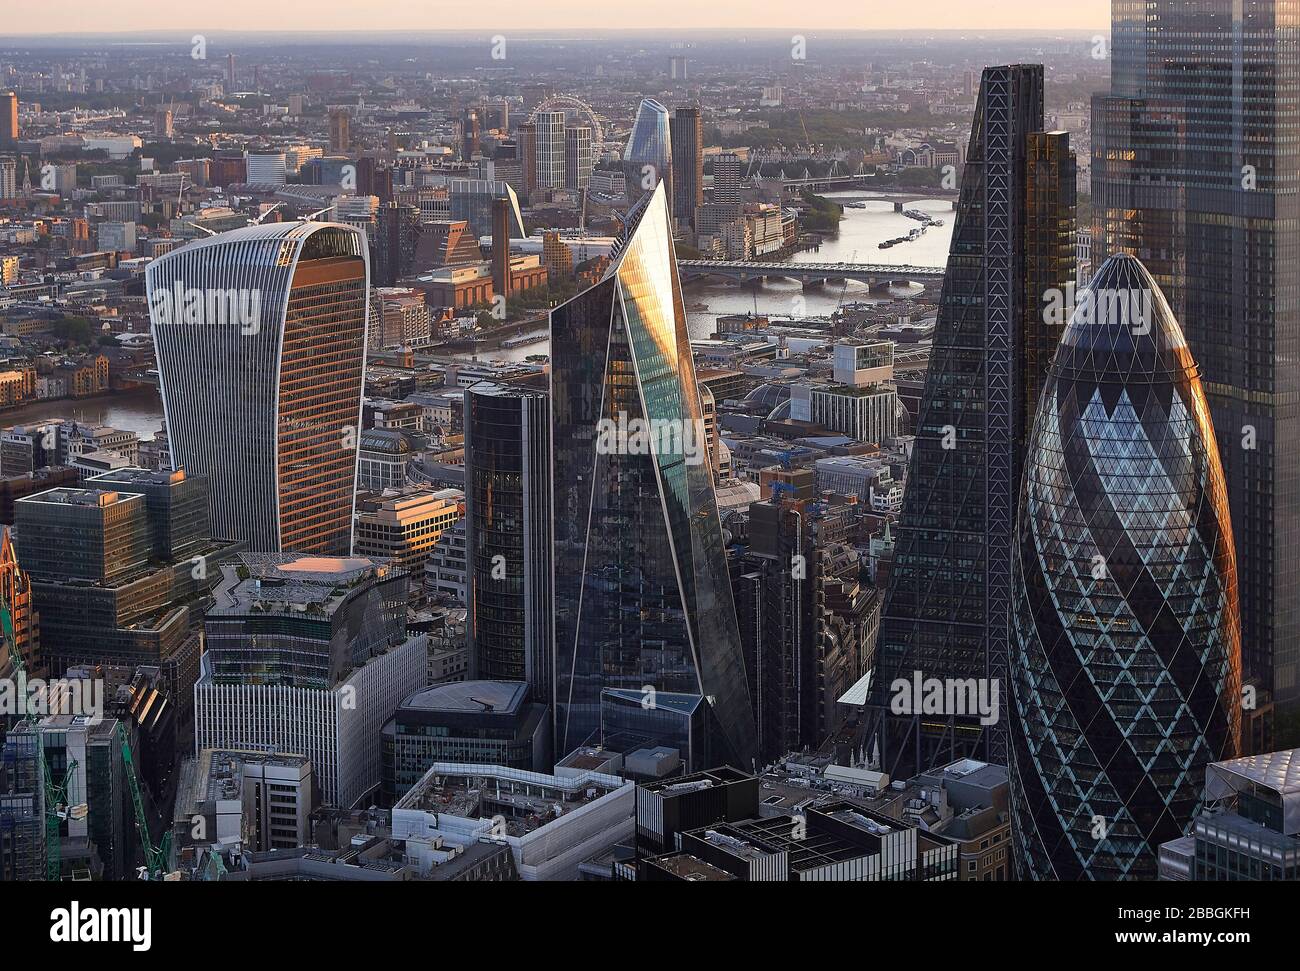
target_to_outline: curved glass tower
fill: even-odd
[[[666,185],[669,212],[671,218],[673,193],[671,123],[669,110],[655,99],[644,99],[640,104],[624,155],[624,166],[629,204],[634,204],[662,182]]]
[[[556,754],[599,740],[605,688],[635,692],[649,711],[679,694],[698,696],[710,714],[713,761],[751,770],[757,748],[744,659],[704,434],[704,423],[668,218],[666,186],[658,186],[603,280],[551,312],[551,391],[554,552]]]
[[[351,225],[285,222],[251,226],[193,242],[152,261],[146,272],[148,298],[168,434],[175,466],[210,479],[214,536],[247,541],[252,551],[348,555],[351,544],[368,307],[369,263],[364,233]]]
[[[1159,843],[1182,836],[1202,806],[1205,767],[1236,755],[1240,729],[1240,640],[1235,557],[1222,467],[1197,366],[1160,290],[1138,259],[1121,254],[1106,261],[1080,298],[1049,368],[1026,457],[1018,525],[1011,676],[1013,828],[1019,876],[1034,879],[1155,879]]]

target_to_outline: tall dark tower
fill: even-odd
[[[0,145],[11,146],[19,140],[19,102],[15,92],[10,91],[0,94]]]
[[[1226,474],[1240,574],[1245,678],[1259,689],[1256,707],[1247,711],[1247,750],[1266,751],[1300,744],[1300,571],[1291,562],[1300,545],[1300,480],[1294,458],[1300,451],[1300,311],[1300,103],[1300,48],[1294,0],[1180,2],[1176,0],[1112,0],[1112,90],[1093,99],[1093,264],[1121,251],[1139,257],[1167,296],[1202,372]]]
[[[480,141],[481,137],[480,118],[480,109],[474,108],[468,108],[463,112],[462,132],[463,136],[462,143],[462,158],[467,161],[480,154]]]
[[[466,537],[467,541],[467,644],[475,679],[527,681],[538,698],[550,699],[553,689],[551,566],[550,424],[549,401],[542,376],[542,387],[526,381],[503,384],[480,382],[465,392]]]
[[[670,127],[674,180],[673,184],[674,198],[673,211],[678,221],[694,225],[696,209],[704,202],[703,139],[702,122],[699,107],[677,107],[671,120]]]
[[[497,197],[492,200],[491,216],[492,220],[492,278],[494,294],[509,299],[510,292],[510,199]]]
[[[1004,765],[1009,760],[1005,722],[982,725],[975,712],[922,713],[895,695],[895,682],[934,679],[984,679],[1005,697],[1010,631],[1013,538],[1020,467],[1032,416],[1025,396],[1038,386],[1059,328],[1045,322],[1043,297],[1054,289],[1063,292],[1074,278],[1075,169],[1065,133],[1043,133],[1043,69],[1039,64],[990,67],[983,72],[903,507],[890,586],[879,637],[872,699],[883,771],[907,777],[938,762],[973,754]]]
[[[1206,766],[1237,755],[1240,727],[1240,638],[1235,559],[1223,472],[1199,373],[1174,316],[1151,276],[1135,258],[1120,254],[1103,264],[1062,336],[1043,388],[1024,471],[1017,543],[1010,733],[1013,743],[1011,782],[1016,865],[1023,879],[1156,879],[1159,844],[1183,836],[1202,805]]]

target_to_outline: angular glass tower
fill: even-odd
[[[648,194],[660,182],[667,184],[667,206],[671,219],[673,192],[671,121],[669,110],[655,99],[644,99],[640,104],[624,155],[624,166],[629,202],[633,203]],[[651,183],[647,189],[647,177]]]
[[[1022,879],[1156,879],[1159,843],[1183,836],[1201,808],[1206,765],[1236,756],[1240,731],[1240,640],[1234,547],[1222,468],[1198,369],[1162,293],[1139,260],[1115,255],[1092,277],[1092,294],[1121,295],[1120,302],[1082,300],[1062,337],[1045,383],[1025,464],[1019,519],[1011,715],[1013,832]]]
[[[971,754],[1004,765],[1008,759],[1005,724],[983,725],[975,714],[894,712],[893,684],[914,679],[988,680],[1005,697],[1012,596],[1013,539],[1020,468],[1032,416],[1029,396],[1037,392],[1064,321],[1049,326],[1043,311],[1044,296],[1074,281],[1075,161],[1065,132],[1044,132],[1042,65],[1006,65],[984,70],[971,134],[903,506],[891,582],[882,616],[872,694],[883,771],[903,778]]]
[[[1222,451],[1239,565],[1245,677],[1261,689],[1257,715],[1247,712],[1251,751],[1300,746],[1300,568],[1292,552],[1300,547],[1300,388],[1300,159],[1300,9],[1294,0],[1112,0],[1112,92],[1093,97],[1093,265],[1115,252],[1138,256],[1164,291],[1203,374],[1205,392]],[[1276,710],[1275,738],[1269,737],[1268,694]]]
[[[252,551],[348,555],[351,545],[368,314],[369,261],[365,235],[357,228],[342,224],[285,222],[247,227],[193,242],[152,261],[146,272],[151,322],[173,464],[209,479],[213,535],[246,541]]]
[[[659,691],[700,695],[709,707],[719,760],[750,770],[756,750],[755,731],[712,478],[707,458],[693,449],[610,447],[599,423],[657,421],[702,437],[703,419],[669,224],[666,186],[658,185],[602,281],[551,312],[551,391],[554,536],[556,753],[562,754],[597,737],[601,722],[601,692],[606,688],[636,691],[652,706]]]

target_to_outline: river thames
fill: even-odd
[[[888,202],[867,202],[865,208],[846,208],[837,235],[825,239],[817,249],[795,253],[790,262],[853,262],[902,265],[945,266],[955,215],[948,199],[908,200],[908,207],[925,211],[945,224],[931,227],[918,239],[881,250],[880,241],[904,235],[919,223],[895,211]],[[794,280],[771,280],[743,286],[722,280],[694,281],[683,289],[691,338],[706,339],[714,330],[716,316],[746,312],[768,315],[829,315],[843,303],[881,301],[880,294],[871,294],[865,285],[852,282],[805,290]],[[0,425],[6,426],[56,418],[69,418],[89,424],[102,424],[133,432],[142,440],[152,439],[161,426],[164,411],[157,391],[141,389],[93,399],[39,402],[0,413]],[[547,351],[546,342],[490,351],[483,358],[515,361]],[[827,197],[843,204],[861,196],[859,192],[828,193]],[[802,296],[802,306],[795,301]]]

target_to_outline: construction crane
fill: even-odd
[[[155,847],[150,834],[142,796],[135,769],[135,764],[124,725],[120,720],[117,726],[118,739],[131,793],[136,821],[137,832],[145,858],[145,865],[142,879],[161,880],[166,870],[170,854],[171,832],[165,833],[160,844]]]

